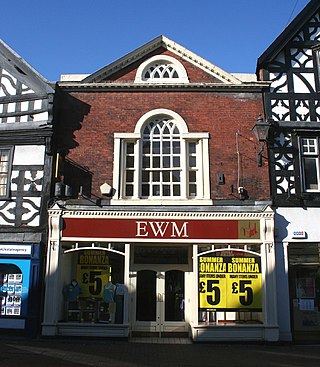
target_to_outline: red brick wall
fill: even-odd
[[[261,167],[257,167],[257,143],[251,131],[259,113],[263,112],[262,98],[260,93],[215,92],[135,92],[131,91],[119,92],[93,92],[72,93],[72,97],[61,113],[60,124],[64,130],[71,120],[71,115],[75,109],[70,104],[84,105],[88,110],[84,116],[79,119],[78,124],[73,121],[76,130],[69,129],[70,140],[68,157],[80,164],[89,168],[93,173],[93,193],[99,196],[99,186],[104,182],[112,183],[113,176],[113,137],[115,132],[121,132],[132,133],[138,120],[146,113],[154,109],[163,108],[171,110],[177,113],[185,120],[190,132],[209,132],[209,156],[211,187],[211,199],[215,200],[228,199],[237,199],[238,173],[240,171],[240,186],[244,186],[248,192],[250,200],[262,200],[269,199],[269,180],[267,162]],[[225,177],[225,185],[218,185],[216,177],[217,173],[223,173]],[[238,139],[239,155],[237,154],[236,137],[237,130],[239,134]],[[237,165],[240,160],[240,169]]]

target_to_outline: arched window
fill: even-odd
[[[170,110],[158,109],[146,114],[137,122],[134,134],[115,134],[115,157],[119,157],[120,161],[115,163],[114,179],[118,188],[115,199],[145,201],[149,205],[158,200],[182,201],[181,200],[209,199],[208,162],[208,133],[189,133],[186,123],[179,115]]]
[[[152,57],[141,64],[138,69],[136,75],[135,82],[138,83],[187,83],[189,82],[186,71],[182,64],[179,61],[172,57],[164,55],[160,55]]]

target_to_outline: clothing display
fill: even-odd
[[[79,296],[82,292],[81,288],[76,280],[74,280],[76,279],[72,280],[70,284],[64,286],[63,291],[63,293],[68,301],[73,302],[77,301]]]

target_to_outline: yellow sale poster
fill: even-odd
[[[111,268],[109,264],[109,259],[106,251],[92,250],[88,251],[83,251],[79,252],[77,268],[77,279],[82,291],[81,295],[82,297],[99,298],[103,298],[103,286],[109,282],[111,273]]]
[[[199,256],[199,309],[208,309],[236,311],[248,309],[250,310],[261,311],[262,307],[262,286],[261,263],[260,257],[250,256]]]

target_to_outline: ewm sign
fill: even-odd
[[[158,242],[169,240],[176,242],[191,242],[195,240],[228,239],[260,239],[260,220],[233,220],[199,219],[195,220],[191,219],[185,220],[145,219],[94,218],[63,218],[62,238],[65,240],[80,240],[86,238],[90,239],[109,240],[127,240],[133,242],[140,242],[154,240]]]

